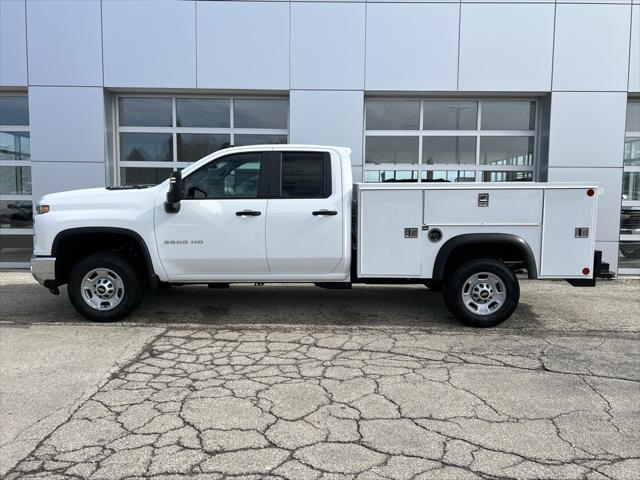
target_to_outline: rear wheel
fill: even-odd
[[[68,283],[68,295],[73,306],[81,315],[90,320],[102,322],[108,322],[122,319],[137,307],[142,297],[142,290],[140,282],[132,268],[120,258],[114,255],[103,253],[92,255],[79,261],[71,270]]]
[[[502,262],[492,259],[476,259],[462,265],[453,273],[448,282],[444,293],[446,305],[459,320],[468,325],[476,327],[491,327],[501,323],[511,316],[518,304],[520,294],[518,281],[514,273]]]

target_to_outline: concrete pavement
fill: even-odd
[[[523,282],[522,303],[513,319],[496,329],[478,331],[459,326],[440,305],[440,296],[418,287],[359,287],[351,291],[325,291],[310,287],[234,287],[226,292],[197,287],[173,289],[147,299],[139,314],[116,326],[91,325],[76,318],[65,301],[36,288],[24,274],[2,274],[1,351],[26,331],[21,350],[27,350],[43,327],[49,329],[51,344],[61,344],[70,333],[97,336],[131,331],[124,359],[118,355],[107,377],[101,370],[102,383],[91,386],[50,435],[42,435],[33,451],[13,468],[7,478],[82,478],[105,479],[144,478],[400,479],[481,478],[636,478],[640,467],[640,283],[631,281],[604,284],[595,289],[574,289],[559,283]],[[59,367],[60,351],[51,351],[48,375],[38,375],[44,365],[18,358],[32,387],[50,388],[42,396],[55,398],[57,377],[74,373]],[[28,296],[38,300],[30,306],[23,303]],[[18,401],[8,406],[21,413]],[[0,383],[3,391],[7,380],[3,374]]]

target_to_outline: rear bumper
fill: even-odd
[[[573,286],[578,287],[595,287],[597,278],[606,279],[611,279],[615,277],[615,274],[609,270],[609,264],[602,261],[602,251],[596,250],[594,254],[593,270],[591,279],[567,279],[567,282]]]
[[[48,288],[52,288],[56,287],[55,268],[56,257],[38,257],[34,256],[31,260],[31,271],[34,278],[41,284]]]

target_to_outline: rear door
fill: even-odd
[[[562,188],[556,189],[550,188],[545,191],[544,204],[541,262],[541,278],[592,278],[592,271],[595,245],[595,219],[597,204],[597,187],[584,187],[582,188]],[[590,269],[588,274],[583,273],[583,269]]]
[[[340,171],[340,160],[337,155],[333,156],[328,152],[316,151],[283,151],[273,153],[271,164],[271,192],[267,207],[266,240],[267,261],[272,275],[325,274],[332,272],[340,263],[343,257],[343,225],[342,182]]]

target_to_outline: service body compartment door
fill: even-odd
[[[513,189],[479,188],[470,185],[469,188],[435,189],[425,190],[425,199],[424,224],[429,226],[450,225],[539,225],[542,215],[542,189]]]
[[[541,277],[552,278],[592,278],[593,260],[595,245],[595,217],[597,198],[597,188],[548,189],[545,191],[541,261]],[[589,268],[589,274],[585,276],[582,272],[584,267]],[[587,195],[588,189],[596,193],[591,196]]]
[[[421,273],[421,244],[422,190],[373,190],[362,189],[360,193],[358,205],[359,211],[358,254],[358,277],[419,277]]]

